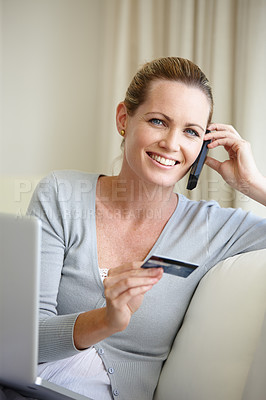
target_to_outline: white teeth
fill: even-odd
[[[174,166],[176,162],[175,160],[167,159],[163,157],[159,156],[155,154],[150,154],[150,157],[158,162],[163,165],[170,166]]]

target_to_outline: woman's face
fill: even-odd
[[[206,96],[199,88],[191,87],[179,82],[162,80],[152,82],[145,102],[139,106],[133,116],[126,114],[125,107],[123,103],[118,106],[117,117],[118,129],[125,129],[125,137],[124,158],[121,172],[126,173],[128,177],[136,177],[147,182],[168,187],[172,186],[186,174],[200,152],[209,117],[210,105]],[[124,118],[118,118],[123,114],[124,111]]]

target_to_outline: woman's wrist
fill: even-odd
[[[104,306],[103,308],[97,309],[82,313],[77,317],[74,328],[73,334],[73,338],[75,347],[79,350],[83,350],[106,338],[117,332],[113,328],[108,325],[106,315],[106,309]]]
[[[243,193],[254,200],[263,205],[266,206],[266,178],[262,175],[260,175],[257,179],[250,182],[249,187],[245,190],[239,190]]]

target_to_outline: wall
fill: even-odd
[[[97,96],[98,72],[101,61],[99,47],[101,43],[101,1],[89,0],[39,0],[2,0],[2,69],[3,83],[1,92],[3,101],[2,108],[2,126],[0,139],[1,147],[0,170],[0,210],[11,212],[20,212],[24,213],[36,182],[52,169],[76,169],[96,171],[99,167],[95,150],[95,138],[98,134],[95,116],[100,105]]]

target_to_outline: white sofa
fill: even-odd
[[[266,400],[266,394],[266,253],[266,249],[236,256],[221,262],[207,273],[198,285],[186,314],[183,324],[175,339],[171,352],[163,368],[155,395],[154,400]]]

